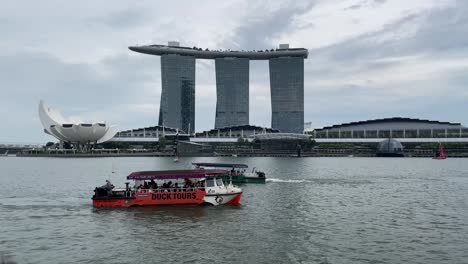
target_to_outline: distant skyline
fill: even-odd
[[[233,1],[180,1],[174,2],[134,1],[85,1],[71,2],[47,1],[3,1],[0,11],[0,102],[2,109],[0,113],[0,142],[42,142],[54,139],[43,133],[37,111],[40,98],[66,116],[82,117],[82,121],[97,120],[117,125],[122,130],[157,125],[161,88],[160,58],[131,52],[127,47],[137,44],[164,44],[172,40],[178,41],[184,46],[214,49],[272,49],[283,43],[309,49],[309,58],[305,60],[305,121],[317,127],[355,121],[398,116],[462,123],[468,125],[468,1],[413,0],[338,0],[254,2],[237,0]],[[208,130],[214,127],[216,99],[214,60],[196,60],[196,131]],[[270,89],[267,61],[250,61],[250,124],[269,127],[271,123]]]

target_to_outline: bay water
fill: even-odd
[[[183,157],[179,163],[174,163],[172,158],[139,157],[135,158],[34,158],[0,157],[0,256],[16,263],[183,263],[448,263],[468,263],[468,159],[435,160],[422,158],[278,158],[274,157],[226,158],[193,158]],[[94,209],[91,200],[94,188],[109,179],[117,186],[124,186],[126,176],[133,171],[144,170],[191,169],[191,162],[226,162],[245,163],[266,173],[268,183],[241,185],[244,191],[240,206],[200,207],[196,206],[158,207],[145,207],[125,209]]]

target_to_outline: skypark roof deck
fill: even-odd
[[[288,48],[264,50],[252,51],[215,50],[211,50],[194,47],[193,48],[187,47],[159,45],[144,45],[142,46],[130,46],[129,49],[136,52],[153,55],[159,55],[176,54],[186,56],[193,56],[198,59],[205,59],[228,58],[230,57],[235,58],[247,58],[251,60],[267,60],[272,58],[285,57],[297,57],[308,58],[308,50],[303,48]]]

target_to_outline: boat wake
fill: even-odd
[[[324,178],[316,179],[318,178],[311,179],[305,180],[307,179],[284,179],[268,178],[267,177],[266,182],[281,183],[303,183],[324,184],[369,184],[373,182],[366,180],[359,180],[339,179],[322,179]]]
[[[278,179],[272,178],[268,178],[267,177],[266,182],[270,182],[285,183],[300,183],[309,182],[309,181],[301,179],[297,180],[289,179]]]

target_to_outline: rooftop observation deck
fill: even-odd
[[[193,47],[194,48],[187,47],[164,45],[144,45],[142,46],[130,46],[129,49],[136,52],[153,55],[159,55],[176,54],[186,56],[193,56],[198,59],[234,58],[247,58],[251,60],[267,60],[272,58],[285,57],[297,57],[308,58],[308,50],[303,48],[285,48],[266,50],[241,51],[231,50],[212,50]]]

